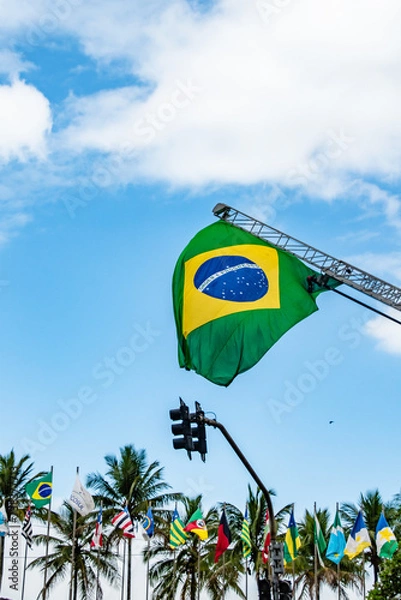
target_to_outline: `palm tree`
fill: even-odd
[[[142,520],[146,513],[150,502],[152,502],[152,507],[161,507],[179,495],[166,492],[170,487],[163,479],[163,469],[158,461],[148,464],[146,452],[144,449],[138,450],[131,444],[120,448],[120,458],[113,455],[105,456],[107,470],[104,476],[97,472],[89,474],[87,478],[87,485],[96,491],[98,502],[102,501],[106,518],[114,512],[126,507],[132,520]],[[131,539],[128,539],[127,600],[131,600],[131,572],[132,556]]]
[[[375,537],[377,524],[383,509],[392,517],[394,514],[394,503],[384,504],[378,489],[369,491],[365,495],[361,493],[359,499],[358,505],[350,503],[345,503],[341,505],[341,513],[346,524],[351,528],[356,520],[359,510],[362,510],[363,517],[370,537],[371,545],[369,549],[365,552],[365,557],[373,568],[374,578],[374,583],[377,584],[381,560],[377,553],[376,541]]]
[[[299,599],[306,598],[316,598],[319,600],[321,587],[325,584],[329,586],[332,590],[337,590],[340,584],[340,594],[342,598],[347,599],[348,595],[345,588],[350,586],[359,590],[362,579],[361,570],[358,564],[345,558],[341,561],[340,579],[339,579],[336,566],[330,561],[326,559],[322,555],[323,567],[319,564],[317,568],[316,578],[317,582],[317,590],[315,580],[315,519],[314,514],[306,510],[304,519],[299,524],[299,531],[301,542],[294,568],[296,576],[295,583],[300,590]],[[328,509],[318,509],[316,513],[324,538],[328,541],[330,530],[331,521]]]
[[[97,590],[97,597],[101,600],[103,596],[97,573],[105,578],[111,584],[118,582],[119,578],[116,557],[110,552],[107,542],[107,536],[103,536],[105,549],[96,553],[90,550],[90,541],[95,528],[96,518],[92,513],[82,518],[77,513],[75,543],[73,552],[74,509],[65,501],[59,513],[51,512],[51,533],[49,539],[50,551],[47,560],[47,568],[50,575],[46,583],[46,590],[51,590],[64,579],[71,577],[71,562],[74,555],[72,590],[73,588],[73,600],[77,600],[78,592],[80,600],[86,600],[92,597],[93,592]],[[32,561],[28,568],[39,567],[43,569],[46,563],[46,557],[42,556]],[[36,544],[46,544],[47,534],[38,534],[33,537]],[[37,598],[43,593],[42,589]]]
[[[368,594],[368,600],[386,600],[393,599],[395,600],[401,598],[401,552],[397,551],[390,560],[386,560],[380,572],[380,580]]]
[[[248,495],[247,504],[248,510],[251,545],[251,552],[247,566],[252,574],[254,574],[259,588],[260,582],[269,578],[269,571],[268,564],[263,562],[261,549],[262,550],[264,543],[264,532],[266,519],[267,503],[265,498],[258,487],[254,493],[250,485],[248,485]],[[235,531],[241,532],[243,520],[243,514],[238,508],[232,505],[227,505],[227,513]],[[284,519],[291,509],[291,505],[288,505],[275,514],[275,518],[277,530],[281,527]],[[239,552],[242,552],[242,543],[239,538],[236,543]],[[269,494],[274,497],[275,492],[270,489]]]
[[[197,535],[189,533],[187,541],[173,551],[169,547],[169,536],[170,518],[166,519],[151,547],[144,554],[144,558],[153,562],[149,572],[151,584],[155,584],[153,592],[153,600],[166,600],[174,598],[178,592],[180,600],[196,600],[200,591],[204,589],[213,600],[218,600],[224,597],[228,589],[233,590],[240,597],[244,599],[244,595],[239,585],[239,580],[243,570],[240,552],[234,550],[224,554],[216,564],[214,561],[219,520],[219,510],[213,507],[203,516],[207,525],[209,538],[202,542]],[[182,497],[181,501],[183,506],[180,517],[186,523],[197,508],[201,508],[201,495],[194,498]],[[230,524],[231,531],[233,532],[232,524]]]
[[[42,473],[36,474],[33,478],[32,474],[34,463],[30,462],[30,457],[28,454],[24,455],[18,460],[12,448],[10,454],[0,455],[0,506],[4,503],[7,519],[10,520],[11,516],[16,515],[19,519],[23,518],[23,513],[25,507],[21,506],[21,500],[26,497],[24,485],[36,477],[40,477]],[[0,587],[2,582],[4,567],[4,536],[0,536]]]

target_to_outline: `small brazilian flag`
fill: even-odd
[[[52,494],[52,471],[40,478],[30,482],[25,485],[25,489],[27,493],[30,497],[34,505],[38,508],[42,507],[50,503],[51,498]]]
[[[315,286],[311,291],[308,277],[318,275],[294,256],[225,221],[219,221],[202,230],[191,240],[178,259],[173,276],[173,300],[178,342],[179,365],[194,371],[216,384],[228,386],[237,375],[253,367],[284,333],[297,323],[317,310],[316,296],[325,289]]]

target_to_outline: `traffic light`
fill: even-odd
[[[205,462],[207,450],[206,433],[204,418],[204,413],[199,402],[195,402],[196,413],[195,413],[195,419],[196,425],[192,427],[192,434],[194,450],[199,452],[201,456],[202,461]],[[190,415],[193,417],[194,415]]]
[[[272,571],[276,575],[280,575],[284,574],[283,548],[283,544],[279,542],[272,542],[269,549],[270,557],[270,563]]]
[[[292,589],[291,584],[287,581],[283,580],[279,581],[279,599],[282,600],[292,600]]]
[[[169,411],[170,419],[174,421],[181,421],[181,423],[176,423],[171,426],[171,429],[174,436],[180,436],[173,439],[173,447],[176,449],[186,449],[189,458],[191,459],[191,452],[195,449],[192,437],[191,418],[188,407],[180,397],[180,408],[176,409],[172,409]]]
[[[259,600],[271,600],[270,583],[267,579],[258,579],[258,584]]]

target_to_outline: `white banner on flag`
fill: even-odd
[[[9,532],[5,537],[5,552],[4,571],[2,589],[2,595],[9,600],[19,600],[21,595],[21,589],[23,570],[24,543],[22,543],[21,530],[21,525],[14,515],[9,522]]]
[[[71,493],[70,497],[67,501],[81,516],[85,516],[91,512],[95,508],[95,504],[91,495],[84,487],[81,482],[78,474],[77,474],[73,490]]]

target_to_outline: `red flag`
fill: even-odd
[[[266,510],[266,517],[264,531],[264,543],[262,551],[262,561],[265,565],[267,563],[269,555],[269,548],[271,541],[270,523],[269,514],[268,510]]]
[[[226,551],[229,546],[231,542],[231,534],[226,517],[225,510],[223,509],[218,530],[218,537],[216,546],[214,562],[216,563],[221,555]]]
[[[102,506],[99,510],[99,511],[96,523],[95,531],[90,542],[90,548],[93,549],[99,549],[103,547],[102,523]]]

